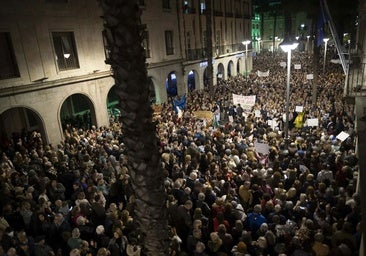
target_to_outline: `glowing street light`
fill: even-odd
[[[255,39],[257,40],[258,48],[258,52],[260,52],[261,48],[261,39],[262,38],[258,37]]]
[[[241,43],[245,45],[245,73],[247,77],[247,71],[248,73],[247,67],[247,63],[248,49],[248,45],[249,45],[251,41],[250,40],[246,40]]]
[[[279,45],[284,52],[287,52],[287,77],[286,96],[286,112],[285,131],[285,140],[289,139],[288,138],[289,120],[289,107],[290,87],[290,80],[291,60],[291,51],[295,49],[298,45],[298,42],[289,41],[285,41],[285,40]]]
[[[324,38],[323,40],[325,44],[324,54],[323,67],[323,76],[325,73],[325,68],[326,60],[327,48],[327,44],[329,40],[329,38]]]
[[[248,49],[248,45],[249,45],[251,41],[250,40],[246,40],[241,43],[244,44],[246,49],[245,52],[247,56]]]

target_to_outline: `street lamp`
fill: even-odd
[[[284,40],[280,45],[281,49],[285,52],[287,52],[287,77],[286,96],[286,112],[285,131],[285,140],[289,139],[288,138],[289,120],[289,107],[290,87],[290,80],[291,60],[291,51],[295,49],[298,45],[298,42],[294,41],[288,41]]]
[[[307,52],[309,52],[310,47],[309,43],[310,35],[305,36],[307,37]]]
[[[327,48],[327,44],[329,40],[329,38],[324,38],[323,40],[325,44],[324,54],[323,67],[323,76],[325,73],[325,68],[326,60]]]
[[[247,71],[248,73],[247,66],[247,61],[248,49],[248,45],[249,45],[251,41],[250,40],[246,40],[241,43],[245,45],[245,74],[247,78]]]
[[[258,49],[259,54],[260,53],[261,47],[261,39],[259,36],[257,39]]]

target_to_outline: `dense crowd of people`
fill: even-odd
[[[185,109],[178,114],[170,104],[163,104],[162,111],[155,115],[160,146],[167,202],[168,220],[171,231],[171,255],[232,255],[236,256],[255,255],[283,255],[349,256],[358,255],[361,236],[360,224],[361,220],[360,199],[356,190],[358,170],[354,141],[355,136],[353,107],[342,99],[344,77],[339,66],[328,66],[325,76],[319,78],[315,103],[313,82],[305,76],[311,73],[310,57],[303,53],[295,53],[292,61],[302,67],[292,71],[288,138],[284,137],[286,72],[279,62],[285,61],[286,54],[260,54],[253,59],[253,71],[248,78],[239,75],[220,82],[211,96],[208,90],[193,91],[188,95]],[[134,227],[133,216],[133,194],[131,190],[121,123],[115,122],[109,127],[93,127],[87,130],[69,126],[65,130],[65,139],[57,145],[44,144],[39,133],[34,132],[28,137],[14,137],[8,147],[2,149],[0,176],[0,255],[54,255],[143,255]],[[249,108],[233,103],[232,93],[243,95],[256,95],[255,105]],[[212,118],[203,119],[197,116],[197,111],[212,111]],[[318,125],[307,125],[308,119],[318,119]],[[257,71],[269,71],[269,76],[259,77]],[[302,121],[296,118],[300,115],[295,106],[301,106]],[[347,134],[346,138],[337,137],[340,133]]]

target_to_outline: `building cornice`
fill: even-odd
[[[61,86],[93,80],[94,80],[111,76],[112,74],[110,70],[106,71],[102,71],[84,75],[76,76],[48,81],[44,80],[40,80],[36,82],[25,84],[15,86],[1,89],[0,92],[0,97],[5,97],[20,94],[43,90]]]

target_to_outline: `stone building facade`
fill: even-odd
[[[102,13],[97,1],[83,0],[42,0],[28,1],[12,0],[4,4],[0,11],[0,133],[2,143],[12,137],[16,138],[35,131],[41,132],[47,143],[58,144],[63,138],[63,131],[67,122],[71,119],[76,126],[87,123],[98,127],[108,125],[111,114],[117,103],[113,90],[114,81],[111,75],[110,66],[105,63],[108,53],[103,37],[103,26]],[[146,50],[149,77],[151,82],[150,87],[155,96],[153,100],[157,105],[167,101],[170,95],[167,87],[176,87],[176,94],[180,96],[192,90],[204,90],[205,72],[208,63],[205,55],[206,7],[204,0],[181,1],[177,0],[139,0],[142,11],[141,22],[147,26],[143,44]],[[214,57],[214,84],[223,79],[243,73],[251,67],[251,45],[246,53],[242,41],[251,37],[251,0],[213,0],[212,16]]]

